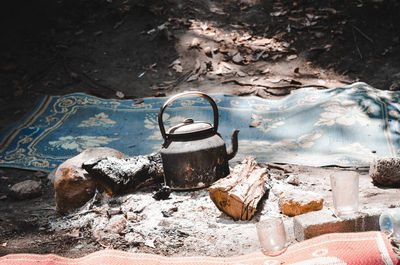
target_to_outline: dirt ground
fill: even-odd
[[[306,0],[298,1],[240,0],[236,1],[210,0],[193,1],[173,0],[109,0],[31,1],[2,1],[0,11],[0,131],[7,128],[26,114],[42,94],[58,95],[76,92],[83,92],[106,98],[140,98],[152,96],[167,96],[185,90],[198,90],[208,92],[221,92],[245,96],[251,94],[266,98],[277,98],[287,95],[292,90],[312,85],[324,89],[345,85],[357,81],[362,81],[382,90],[400,90],[400,1],[393,0],[323,1]],[[47,173],[1,168],[0,176],[0,255],[22,252],[41,253],[55,253],[67,256],[79,256],[105,247],[100,243],[86,236],[78,238],[56,233],[48,229],[49,220],[60,218],[55,212],[52,184],[47,181]],[[40,180],[45,187],[42,197],[27,201],[18,201],[8,196],[9,186],[26,179]],[[85,246],[73,254],[69,251],[78,244]]]

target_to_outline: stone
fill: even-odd
[[[379,231],[379,220],[380,212],[377,210],[364,210],[350,217],[342,218],[334,216],[330,210],[324,209],[320,211],[312,212],[293,217],[293,227],[296,240],[301,241],[309,239],[323,234],[332,233],[356,232],[371,231]]]
[[[400,91],[400,80],[396,80],[398,81],[395,81],[390,85],[389,90],[392,91]]]
[[[13,197],[21,200],[35,198],[41,196],[42,192],[42,186],[39,182],[32,180],[25,180],[25,181],[15,184],[10,188],[12,198]]]
[[[115,234],[119,234],[125,229],[127,221],[123,214],[119,214],[121,215],[115,215],[111,217],[108,223],[105,228],[106,230],[107,231],[108,231]]]
[[[83,163],[88,160],[98,158],[113,157],[122,158],[126,156],[115,149],[109,148],[102,147],[98,148],[93,148],[87,149],[78,155],[67,160],[58,167],[54,175],[54,184],[56,207],[57,212],[63,214],[73,209],[79,208],[92,198],[95,192],[97,185],[96,181],[82,167]]]
[[[286,183],[297,186],[299,186],[300,182],[298,175],[294,174],[289,174],[287,178],[286,179]]]
[[[371,163],[370,167],[369,174],[372,179],[374,184],[389,187],[400,187],[400,158],[396,157],[390,157],[386,158],[380,158],[376,159]]]
[[[127,233],[124,238],[129,244],[134,245],[138,245],[145,242],[145,239],[140,234],[132,232],[128,233]]]
[[[113,207],[115,208],[111,208],[107,210],[107,212],[109,216],[116,215],[121,213],[121,208],[119,207]]]
[[[204,49],[204,53],[207,54],[205,55],[211,58],[213,57],[213,53],[211,48],[208,46],[207,45]]]
[[[190,49],[199,48],[200,46],[200,42],[198,38],[193,38],[193,39],[189,46]]]
[[[136,221],[138,219],[138,215],[136,213],[132,212],[127,212],[126,215],[126,219],[129,221]]]
[[[120,237],[121,232],[125,229],[127,222],[127,221],[123,214],[118,214],[120,215],[116,215],[112,216],[109,220],[108,218],[103,216],[103,217],[97,216],[99,217],[95,218],[92,226],[92,234],[95,238],[100,239],[116,239]]]
[[[107,234],[105,227],[107,226],[109,220],[107,217],[103,216],[95,216],[97,217],[93,219],[92,228],[92,236],[98,240],[108,238],[108,236],[112,236]]]
[[[282,213],[289,216],[295,216],[303,214],[308,212],[321,210],[323,208],[323,204],[324,200],[323,197],[316,193],[307,191],[286,191],[281,194],[279,200],[279,207]]]
[[[244,59],[241,55],[240,53],[236,53],[238,54],[234,55],[232,59],[234,63],[238,64],[242,63]]]

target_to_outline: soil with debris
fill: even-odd
[[[213,1],[172,0],[152,1],[117,0],[21,1],[2,3],[0,19],[1,36],[0,47],[0,131],[6,130],[17,120],[25,116],[43,94],[59,95],[77,92],[83,92],[105,98],[141,98],[151,96],[167,96],[186,90],[198,90],[210,93],[217,92],[240,95],[255,95],[266,98],[281,98],[293,90],[312,85],[323,89],[346,85],[355,81],[362,81],[382,90],[400,90],[400,2],[396,0],[320,1],[271,1],[263,0]],[[254,220],[247,222],[235,222],[219,212],[210,200],[206,190],[172,194],[171,200],[159,202],[151,198],[153,190],[110,199],[100,197],[71,215],[61,217],[55,213],[54,191],[46,173],[13,169],[1,168],[0,176],[0,255],[23,252],[38,253],[55,253],[66,256],[79,256],[108,247],[136,252],[157,253],[167,255],[200,255],[223,256],[235,255],[259,249],[253,224],[265,215],[274,214],[280,215],[273,192],[263,203]],[[292,166],[300,180],[297,187],[287,182],[285,170],[275,169],[276,188],[282,185],[292,188],[316,191],[325,195],[328,208],[330,201],[326,180],[329,169]],[[363,199],[364,207],[371,199],[383,205],[393,201],[397,190],[381,190],[372,185],[366,173],[360,170],[363,175],[366,195]],[[32,199],[19,200],[10,192],[12,185],[30,179],[41,183],[42,195]],[[105,227],[105,220],[113,220],[113,227]]]

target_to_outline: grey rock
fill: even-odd
[[[125,240],[132,245],[139,244],[143,243],[144,245],[145,239],[140,234],[132,232],[125,234]]]
[[[107,217],[99,217],[94,220],[92,227],[92,234],[95,238],[100,239],[116,239],[120,237],[120,233],[125,229],[127,222],[126,217],[125,219],[124,215],[120,214],[121,215],[116,215],[112,216],[109,220]]]
[[[10,188],[11,194],[14,197],[20,200],[33,198],[41,196],[42,192],[42,186],[39,182],[32,180],[27,180],[22,182],[21,182],[14,185]]]
[[[121,215],[115,215],[111,217],[106,227],[106,231],[108,231],[115,234],[119,234],[120,233],[125,229],[127,221],[123,214],[119,214]]]
[[[321,32],[315,32],[314,34],[316,38],[323,38],[325,35],[325,33]]]
[[[400,89],[400,80],[398,81],[393,82],[389,88],[390,91],[399,91]]]
[[[233,59],[234,63],[238,64],[242,63],[244,59],[241,55],[242,54],[238,53],[237,54],[233,56],[232,61]]]
[[[289,184],[297,186],[301,183],[300,182],[298,175],[292,174],[291,174],[287,177],[286,182]]]
[[[374,160],[370,165],[369,174],[375,184],[388,187],[400,187],[400,158],[394,157],[387,158],[379,158]]]

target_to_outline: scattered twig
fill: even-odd
[[[272,168],[280,170],[285,171],[286,169],[284,165],[280,165],[275,163],[268,162],[264,162],[266,163],[263,163],[263,165],[269,168]]]
[[[389,235],[389,239],[392,246],[393,252],[394,252],[397,259],[400,259],[400,240],[395,238],[396,237],[390,236]]]
[[[53,57],[48,60],[40,69],[23,79],[21,85],[24,86],[38,81],[42,79],[46,76],[50,69],[52,69],[55,64],[57,63],[58,53],[56,53]]]
[[[373,39],[372,39],[367,35],[361,31],[358,27],[354,26],[352,26],[353,28],[354,29],[358,31],[362,36],[373,44],[374,43]]]
[[[103,244],[99,238],[98,240],[96,240],[97,243],[106,249],[113,249],[111,248],[110,247],[110,246]]]
[[[94,80],[84,72],[80,71],[78,74],[78,77],[84,77],[80,80],[82,81],[88,85],[96,89],[104,89],[116,93],[117,91],[116,89],[103,85],[99,83]],[[76,72],[72,70],[70,65],[68,64],[65,56],[61,55],[62,61],[63,59],[63,64],[64,68],[68,74],[72,73],[76,73]]]
[[[326,208],[330,211],[335,218],[339,218],[341,217],[337,215],[334,210],[330,207]]]
[[[242,86],[263,87],[269,89],[287,89],[291,88],[295,89],[311,87],[319,88],[328,89],[328,87],[321,85],[303,85],[305,86],[300,85],[296,85],[278,86],[270,86],[262,84],[246,83],[236,79],[228,79],[226,80],[222,80],[221,83],[228,83],[232,82],[237,84],[238,85]]]
[[[363,60],[363,57],[361,52],[357,44],[357,40],[354,32],[354,26],[352,29],[353,37],[356,48],[356,50],[357,50],[361,60]]]

